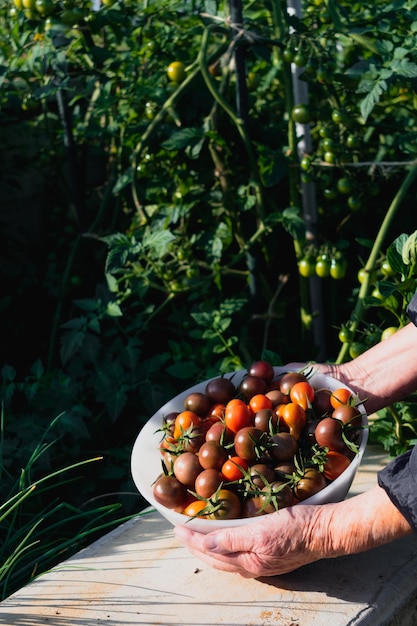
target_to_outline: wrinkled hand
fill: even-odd
[[[207,535],[195,532],[184,526],[175,527],[176,538],[186,546],[191,553],[212,567],[220,570],[237,573],[247,578],[251,578],[284,574],[323,557],[325,553],[326,522],[322,518],[321,512],[326,508],[312,505],[297,505],[265,516],[247,525],[215,531]]]

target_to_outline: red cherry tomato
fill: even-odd
[[[222,467],[221,472],[223,476],[226,481],[235,481],[243,478],[245,473],[248,469],[248,465],[247,461],[237,456],[233,456],[226,460]]]
[[[224,422],[227,428],[228,428],[235,433],[242,428],[246,426],[250,426],[252,422],[252,415],[250,409],[243,400],[237,399],[233,399],[227,403],[225,409]]]
[[[350,464],[350,459],[344,454],[340,452],[332,450],[327,453],[327,459],[324,464],[324,468],[323,472],[326,478],[331,481],[335,480],[339,476],[345,471]]]

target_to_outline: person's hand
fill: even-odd
[[[250,524],[229,529],[222,529],[206,535],[191,530],[185,526],[175,527],[176,538],[187,547],[190,552],[212,567],[220,570],[237,573],[247,578],[284,574],[323,557],[325,542],[316,539],[326,536],[326,516],[321,514],[327,508],[310,505],[300,505],[263,516]]]
[[[365,551],[411,533],[413,529],[382,488],[377,485],[368,491],[338,503],[319,505],[300,504],[263,516],[247,525],[218,530],[206,535],[193,531],[185,526],[175,527],[176,538],[194,555],[212,567],[224,571],[237,573],[247,578],[252,578],[285,574],[317,560]]]

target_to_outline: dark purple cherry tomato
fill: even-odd
[[[170,509],[177,509],[184,506],[188,497],[188,493],[184,485],[173,475],[161,475],[156,481],[153,486],[153,496],[158,503]]]

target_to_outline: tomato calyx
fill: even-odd
[[[215,492],[210,497],[206,498],[199,495],[196,492],[190,491],[191,495],[197,500],[203,501],[206,505],[201,508],[192,516],[186,521],[189,521],[198,517],[204,517],[210,519],[236,519],[240,517],[242,506],[239,496],[233,491],[224,487],[223,483],[221,483]]]

